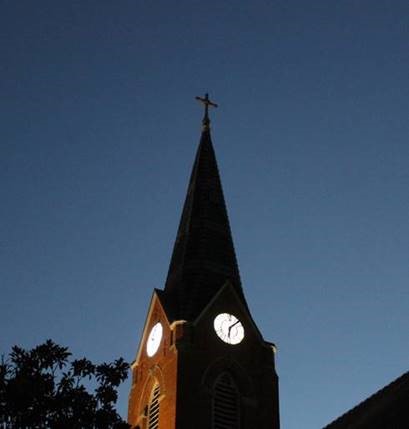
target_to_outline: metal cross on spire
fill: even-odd
[[[210,126],[210,121],[208,112],[209,110],[209,106],[217,108],[219,106],[218,105],[212,102],[209,98],[208,93],[206,93],[204,98],[202,97],[196,96],[196,100],[200,101],[203,105],[204,105],[205,109],[204,117],[202,121],[203,126],[203,130],[209,130]]]

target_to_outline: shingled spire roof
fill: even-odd
[[[201,311],[222,286],[228,281],[232,284],[243,303],[247,307],[242,289],[221,183],[214,151],[211,139],[208,113],[206,105],[203,129],[192,172],[174,247],[164,292],[164,298],[171,303],[173,318],[178,319],[192,320],[199,315]],[[209,102],[208,96],[200,101]]]

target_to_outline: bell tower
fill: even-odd
[[[209,107],[217,107],[205,94],[205,98],[197,97],[203,104],[205,109],[201,138],[195,159],[164,289],[154,289],[136,358],[132,366],[132,385],[129,397],[128,420],[134,429],[279,429],[278,378],[275,369],[275,346],[264,340],[252,317],[243,292],[230,229],[222,188],[210,132]]]

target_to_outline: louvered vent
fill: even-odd
[[[218,378],[214,386],[213,399],[213,429],[239,429],[239,423],[240,419],[239,412],[239,395],[235,384],[231,376],[227,373],[223,373]]]
[[[149,406],[148,415],[148,429],[158,429],[159,427],[159,401],[160,391],[160,387],[158,384],[154,386]]]

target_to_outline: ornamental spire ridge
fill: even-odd
[[[208,131],[210,128],[210,121],[208,112],[209,110],[209,106],[217,108],[219,106],[213,102],[209,99],[208,93],[206,93],[204,98],[202,97],[196,96],[195,98],[203,104],[205,108],[204,116],[202,122],[203,127],[203,131]]]

